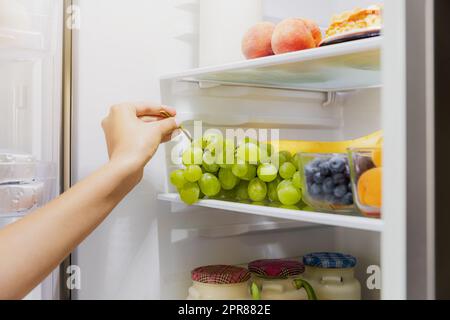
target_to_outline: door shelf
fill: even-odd
[[[354,229],[364,230],[378,232],[382,232],[383,228],[383,221],[379,219],[374,219],[357,216],[336,214],[290,210],[286,209],[260,206],[217,200],[208,199],[206,200],[202,200],[194,205],[198,206],[235,212],[251,214],[256,215],[290,220],[323,225],[343,227]],[[158,194],[158,200],[167,201],[176,204],[183,204],[178,194],[174,193]]]
[[[329,92],[347,91],[381,86],[381,68],[380,64],[381,54],[382,37],[367,39],[285,54],[232,63],[220,66],[201,68],[181,73],[169,75],[162,78],[163,81],[177,81],[198,82],[200,86],[206,88],[221,85],[235,85],[308,91]]]

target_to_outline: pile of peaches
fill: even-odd
[[[262,22],[255,25],[248,30],[244,36],[242,42],[242,50],[244,55],[247,59],[251,59],[302,50],[314,48],[318,47],[322,40],[322,34],[318,25],[313,21],[308,19],[292,18],[288,18],[276,25],[271,22]]]

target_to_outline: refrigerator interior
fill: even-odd
[[[279,128],[281,139],[293,139],[335,141],[360,137],[381,129],[381,88],[362,88],[331,96],[324,92],[308,92],[283,88],[261,88],[244,85],[202,85],[200,81],[178,81],[186,74],[179,71],[196,68],[198,51],[197,8],[195,1],[94,1],[80,0],[82,27],[75,35],[74,45],[75,87],[74,140],[74,181],[81,179],[107,160],[100,124],[110,105],[119,101],[147,99],[174,106],[189,128],[190,120],[202,120],[205,128]],[[356,274],[362,285],[364,299],[380,299],[380,290],[369,290],[365,284],[368,277],[367,268],[372,265],[380,266],[381,246],[381,228],[378,220],[361,229],[349,223],[338,222],[334,226],[248,214],[199,206],[186,207],[174,199],[174,191],[167,181],[168,173],[173,167],[168,158],[174,142],[159,150],[146,169],[143,181],[114,211],[108,219],[74,252],[73,259],[83,270],[82,289],[73,293],[75,299],[133,298],[142,299],[184,299],[191,283],[190,270],[200,265],[217,264],[244,264],[259,258],[297,258],[312,251],[339,251],[355,255],[358,260]],[[321,27],[326,28],[331,15],[358,6],[371,5],[372,1],[284,1],[264,0],[264,17],[275,22],[287,16],[304,16],[318,21]],[[366,42],[370,52],[374,49],[379,58],[369,57],[379,71],[381,40]],[[154,29],[155,24],[166,23],[175,17],[180,21],[168,28]],[[128,17],[126,27],[117,23],[118,16]],[[109,14],[98,22],[97,15],[107,8]],[[373,73],[365,72],[368,82],[374,81]],[[180,30],[189,30],[188,36]],[[120,73],[121,77],[110,77]],[[381,72],[374,72],[378,78]]]
[[[11,153],[27,154],[31,155],[37,160],[44,171],[38,173],[38,179],[45,182],[46,190],[45,201],[51,200],[59,191],[59,182],[58,175],[60,155],[61,79],[61,28],[62,7],[61,3],[49,0],[0,0],[0,7],[0,151]],[[51,299],[57,297],[56,288],[56,281],[57,273],[55,273],[29,295],[27,299]],[[15,218],[11,213],[8,217],[0,215],[0,226],[5,226],[28,213],[20,211]]]

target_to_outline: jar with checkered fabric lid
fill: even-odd
[[[313,288],[307,282],[301,278],[301,276],[305,269],[303,263],[293,260],[271,259],[267,259],[263,260],[259,260],[249,263],[248,268],[252,275],[254,283],[258,286],[261,300],[315,300],[316,298]]]
[[[250,284],[251,275],[249,271],[242,267],[227,265],[213,265],[208,266],[198,267],[191,272],[193,283],[189,290],[188,300],[248,300],[252,299]]]
[[[350,255],[346,254],[331,252],[318,252],[305,255],[302,260],[305,266],[305,272],[303,276],[312,286],[319,300],[361,300],[361,286],[359,282],[355,277],[354,270],[357,262],[356,258]]]

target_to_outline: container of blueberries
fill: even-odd
[[[335,213],[351,213],[355,212],[349,164],[348,158],[346,154],[328,154],[300,153],[301,172],[303,187],[303,198],[305,202],[316,210]]]

